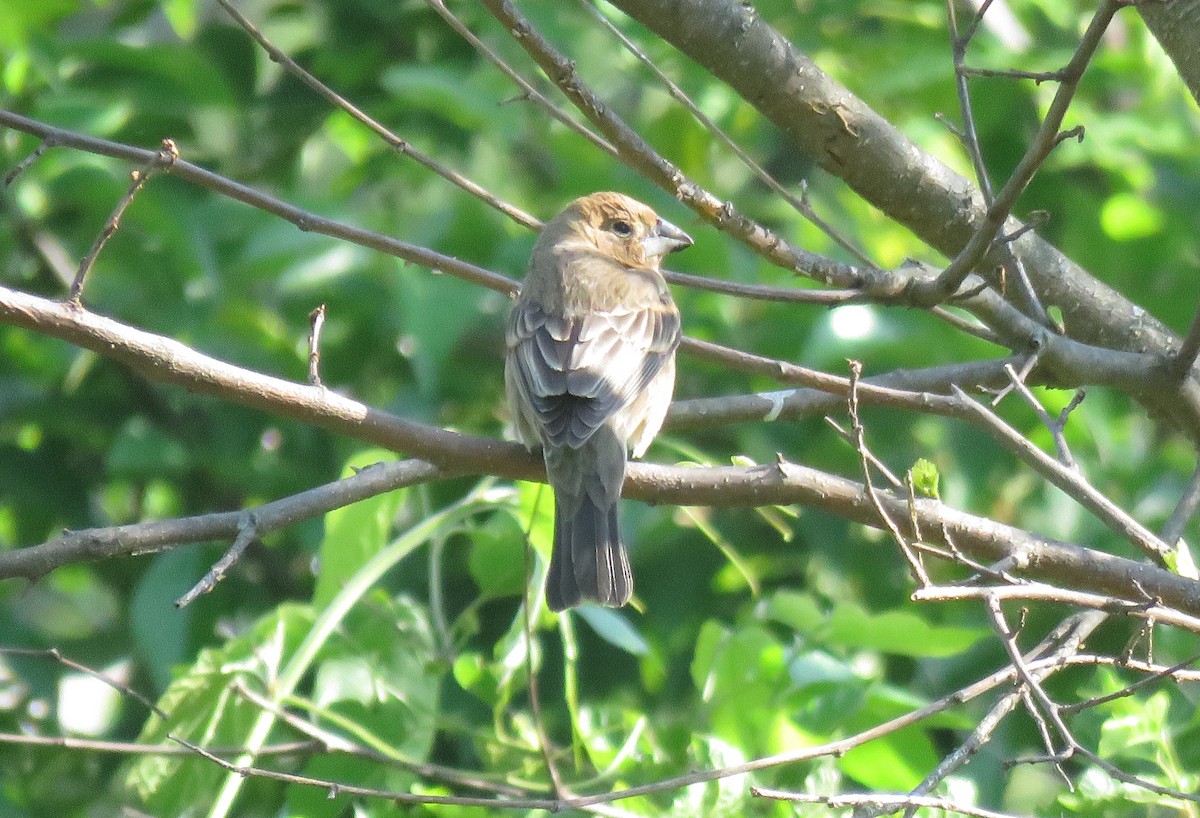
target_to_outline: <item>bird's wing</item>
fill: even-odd
[[[533,301],[518,300],[509,321],[508,338],[510,363],[539,423],[544,443],[575,448],[582,446],[602,424],[636,397],[670,358],[680,341],[680,317],[668,297],[659,302],[637,307],[619,307],[571,318],[548,314]]]

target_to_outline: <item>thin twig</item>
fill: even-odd
[[[974,76],[996,78],[1025,79],[1033,80],[1039,85],[1044,82],[1055,82],[1062,81],[1066,75],[1066,69],[1060,69],[1042,72],[1034,72],[1017,69],[995,69],[965,66],[961,69],[964,74]]]
[[[1016,388],[1017,381],[1025,383],[1033,369],[1038,363],[1045,348],[1043,344],[1037,344],[1025,358],[1022,363],[1016,379],[1009,376],[1005,385],[997,390],[983,390],[994,394],[994,399],[989,403],[993,407],[997,407],[1008,394]],[[1010,363],[1005,363],[1005,375],[1012,368]]]
[[[50,148],[55,145],[50,139],[43,139],[33,151],[10,170],[5,176],[3,182],[3,187],[8,188],[17,178],[17,177],[27,169]]]
[[[1200,506],[1200,457],[1197,465],[1175,508],[1170,517],[1161,529],[1161,538],[1168,546],[1177,547],[1189,522]]]
[[[1062,718],[1057,706],[1045,691],[1040,680],[1034,677],[1019,650],[1016,636],[1010,628],[997,595],[988,593],[984,598],[993,625],[1023,686],[1022,697],[1032,696],[1040,707],[1026,697],[1027,710],[1037,725],[1047,749],[1048,758],[1055,758],[1054,764],[1067,786],[1073,789],[1071,779],[1056,758],[1060,755],[1054,748],[1045,719],[1050,719],[1062,740],[1067,744],[1068,751],[1064,758],[1077,746],[1077,742]]]
[[[317,233],[375,250],[470,282],[504,294],[515,295],[520,286],[513,279],[447,255],[376,232],[336,221],[305,210],[179,158],[172,167],[173,175],[291,222],[301,231]],[[0,108],[0,125],[52,140],[58,145],[73,147],[91,153],[138,163],[150,163],[156,160],[157,154],[148,150],[59,128]]]
[[[991,181],[983,159],[975,124],[968,86],[963,68],[963,61],[967,47],[974,34],[981,15],[976,15],[966,36],[959,36],[955,0],[946,0],[948,24],[951,42],[960,112],[963,118],[963,128],[958,132],[971,160],[984,202],[990,206],[994,198]]]
[[[237,535],[229,549],[201,580],[175,602],[175,608],[183,608],[200,596],[211,592],[219,582],[223,580],[227,571],[241,556],[249,545],[258,539],[259,534],[255,511],[245,511],[239,520]]]
[[[884,477],[894,487],[899,488],[905,484],[876,456],[870,451],[866,449],[865,454],[869,461]],[[844,429],[834,418],[827,416],[823,419],[841,438],[852,446],[856,446],[855,435],[849,430]]]
[[[373,131],[398,153],[409,157],[424,167],[522,225],[534,229],[541,227],[540,220],[502,199],[460,173],[449,168],[413,146],[316,78],[274,45],[245,17],[227,0],[217,0],[220,5],[267,53],[271,60],[283,66],[330,103]]]
[[[328,752],[349,755],[385,764],[409,771],[426,778],[442,781],[475,790],[518,797],[528,797],[529,791],[478,774],[436,764],[404,758],[391,748],[386,752],[359,745],[341,735],[332,732],[274,703],[267,697],[250,688],[243,677],[239,676],[231,683],[237,694],[258,708],[271,712],[282,722],[309,739],[308,743],[316,743]],[[261,756],[261,750],[254,755]]]
[[[1067,405],[1060,412],[1057,418],[1053,418],[1024,382],[1023,376],[1019,375],[1011,365],[1006,365],[1005,370],[1009,377],[1012,385],[1032,408],[1051,434],[1059,462],[1065,467],[1078,472],[1079,468],[1071,452],[1065,437],[1065,426],[1070,414],[1086,397],[1085,391],[1081,389],[1077,391]]]
[[[859,361],[849,360],[850,386],[848,401],[848,409],[852,424],[852,443],[859,455],[861,467],[864,478],[864,490],[876,512],[900,549],[916,580],[921,587],[929,586],[930,581],[924,566],[909,542],[883,505],[873,484],[870,467],[873,458],[868,451],[865,441],[865,430],[859,417],[858,392],[859,381],[862,371],[862,365]],[[886,468],[883,472],[890,477],[896,486],[901,484]]]
[[[1019,584],[992,587],[953,585],[932,586],[914,591],[910,597],[915,601],[936,601],[995,598],[1005,600],[1021,600],[1059,603],[1114,614],[1125,614],[1200,634],[1200,618],[1165,606],[1152,599],[1139,601],[1123,599],[1117,597],[1056,587],[1044,583],[1027,581]]]
[[[562,108],[552,102],[508,64],[502,57],[479,38],[457,17],[447,8],[443,0],[426,0],[427,4],[437,12],[451,27],[499,70],[523,90],[518,98],[531,100],[542,108],[552,117],[587,140],[610,156],[618,158],[618,151],[600,136],[568,115]]]
[[[70,289],[68,302],[79,305],[86,277],[91,270],[105,244],[119,228],[122,215],[151,176],[160,170],[169,169],[179,158],[179,152],[173,140],[164,138],[161,150],[146,166],[131,173],[131,184],[111,214],[104,227],[97,236],[91,248],[80,264]]]
[[[310,330],[308,338],[308,384],[319,387],[323,385],[319,374],[320,360],[320,334],[325,320],[327,309],[325,304],[321,304],[310,313]]]
[[[1060,128],[1084,70],[1091,60],[1111,20],[1122,5],[1121,0],[1105,0],[1087,28],[1076,51],[1058,79],[1060,83],[1041,126],[1018,165],[987,211],[985,217],[967,243],[955,258],[935,280],[913,282],[913,293],[918,303],[935,303],[954,293],[976,266],[991,246],[1020,196],[1061,137]]]
[[[70,750],[124,755],[165,756],[195,755],[190,749],[176,744],[153,744],[85,739],[69,736],[52,736],[6,733],[0,733],[0,744],[45,747],[57,747]],[[259,754],[263,756],[309,756],[329,751],[320,741],[304,740],[266,745]],[[213,746],[208,748],[213,754],[226,757],[238,755],[245,752],[244,748],[235,746]]]
[[[1173,550],[1155,535],[1094,487],[1077,472],[1066,467],[1031,443],[984,405],[971,399],[958,386],[952,386],[952,393],[963,402],[963,406],[976,416],[985,430],[1002,445],[1019,456],[1050,482],[1065,492],[1115,532],[1136,546],[1160,566],[1167,566]]]
[[[852,303],[868,302],[873,300],[857,289],[825,289],[786,287],[775,287],[737,282],[664,270],[663,277],[670,283],[693,288],[751,299],[787,303],[799,303],[837,306]]]
[[[974,16],[966,32],[960,36],[958,31],[954,0],[947,0],[947,9],[957,90],[964,127],[958,132],[970,157],[985,206],[989,208],[995,203],[991,180],[986,170],[978,138],[964,65],[966,51],[978,28],[992,0],[985,1]],[[1012,250],[1011,243],[1024,233],[1035,228],[1040,222],[1030,221],[1003,237],[1002,254],[1005,260],[1005,266],[1012,269],[1018,285],[1018,292],[1025,302],[1027,313],[1040,323],[1046,323],[1047,315],[1039,297],[1029,278],[1022,259]]]
[[[1189,374],[1195,364],[1197,356],[1200,352],[1200,309],[1194,315],[1179,350],[1174,357],[1172,365],[1177,375],[1181,380]]]
[[[1164,679],[1177,679],[1179,672],[1186,669],[1200,660],[1200,654],[1196,654],[1191,657],[1173,665],[1161,668],[1115,692],[1066,705],[1060,705],[1060,709],[1065,713],[1075,713],[1132,695],[1141,689]]]
[[[834,809],[867,806],[885,808],[887,812],[894,812],[906,808],[925,808],[954,813],[975,818],[1016,818],[1010,814],[962,804],[950,798],[880,793],[825,795],[784,791],[762,787],[752,786],[749,791],[756,797],[800,803],[818,804]]]
[[[1049,212],[1044,210],[1035,210],[1029,212],[1021,225],[1012,231],[1007,233],[1001,233],[999,237],[1005,244],[1010,244],[1018,239],[1026,233],[1033,231],[1050,222],[1051,217]]]

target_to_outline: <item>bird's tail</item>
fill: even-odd
[[[632,593],[632,577],[627,551],[620,537],[619,500],[626,459],[625,446],[603,426],[579,450],[559,449],[547,451],[547,466],[555,491],[555,524],[552,556],[546,583],[547,603],[552,611],[562,611],[588,599],[607,606],[619,607],[627,603]]]

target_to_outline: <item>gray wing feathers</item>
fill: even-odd
[[[510,357],[517,387],[523,391],[543,431],[544,443],[580,448],[605,421],[629,404],[660,370],[679,344],[680,326],[678,315],[674,310],[651,307],[592,313],[572,318],[545,314],[536,303],[519,301],[511,314],[508,330],[508,346],[516,353]]]

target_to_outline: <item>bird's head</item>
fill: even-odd
[[[653,209],[625,195],[611,192],[601,192],[578,198],[545,227],[543,236],[559,245],[584,245],[630,268],[659,269],[663,257],[669,253],[692,245],[693,241],[685,232],[657,215]]]

